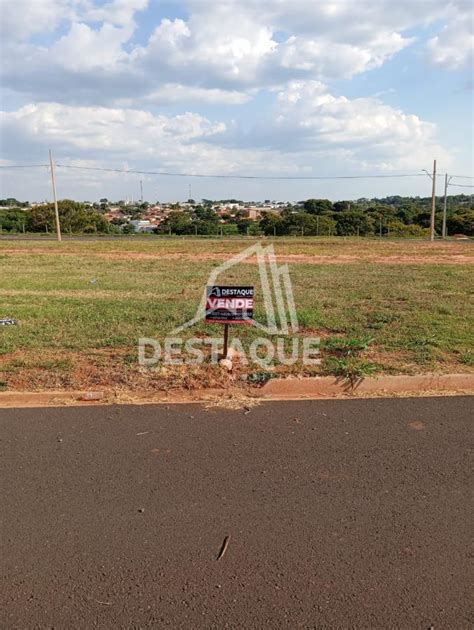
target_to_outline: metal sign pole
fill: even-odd
[[[223,358],[225,359],[227,358],[228,350],[228,340],[229,328],[229,324],[224,324],[224,343]]]

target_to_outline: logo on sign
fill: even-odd
[[[206,289],[206,302],[205,321],[212,323],[241,323],[250,324],[253,318],[254,288],[252,287],[207,286]]]

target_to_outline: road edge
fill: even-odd
[[[345,379],[330,377],[296,378],[272,379],[260,388],[233,387],[226,390],[220,389],[207,389],[191,391],[175,390],[167,392],[99,391],[47,391],[29,392],[13,391],[0,393],[0,409],[46,407],[140,404],[178,404],[201,403],[225,407],[230,405],[245,406],[249,401],[253,403],[276,400],[310,400],[342,398],[349,399],[388,397],[400,397],[450,395],[474,395],[474,373],[454,374],[439,374],[433,373],[418,375],[390,375],[366,378],[355,382]]]

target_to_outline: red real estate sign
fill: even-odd
[[[253,317],[254,291],[254,287],[214,286],[206,286],[206,313],[205,320],[210,323],[216,323],[229,324],[242,323],[249,324]]]

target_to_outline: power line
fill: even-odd
[[[60,168],[104,172],[111,172],[125,174],[133,174],[163,176],[178,177],[210,178],[225,179],[264,180],[343,180],[404,178],[413,177],[425,177],[423,173],[380,174],[341,175],[313,176],[290,176],[284,175],[278,176],[250,175],[214,174],[181,173],[165,171],[149,171],[130,169],[131,170],[102,167],[91,167],[74,165],[58,164],[57,162],[56,167]],[[39,168],[44,167],[49,168],[49,164],[27,164],[23,165],[0,165],[0,169],[18,169]],[[474,179],[474,176],[456,175],[452,175],[451,178],[464,179]],[[449,184],[453,186],[458,186],[473,187],[460,184]],[[441,173],[436,177],[444,177]]]
[[[15,168],[13,169],[20,168],[28,168],[47,167],[48,169],[49,165],[47,164],[30,164],[28,165],[0,165],[0,168],[6,169],[11,168]]]
[[[457,184],[451,183],[450,182],[449,186],[461,187],[468,188],[474,188],[474,185]]]
[[[83,170],[113,172],[124,174],[135,174],[165,176],[178,177],[211,178],[232,179],[265,180],[327,180],[350,179],[385,178],[424,177],[422,173],[396,174],[377,174],[355,175],[311,176],[274,176],[215,174],[180,173],[164,171],[152,171],[128,170],[111,168],[89,167],[72,165],[56,164],[57,168],[63,168]]]

